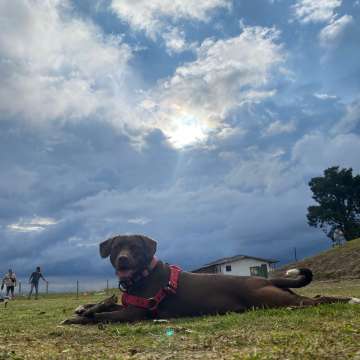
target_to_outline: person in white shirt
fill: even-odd
[[[1,291],[4,287],[5,284],[6,288],[6,296],[9,296],[10,293],[11,299],[13,299],[15,298],[14,294],[14,290],[17,282],[15,273],[10,268],[7,274],[6,273],[2,280]]]

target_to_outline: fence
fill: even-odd
[[[53,293],[62,293],[60,292],[69,293],[75,293],[77,298],[78,298],[81,292],[85,293],[88,292],[95,292],[104,291],[106,295],[107,294],[109,293],[110,288],[110,284],[109,280],[104,281],[103,285],[105,286],[103,288],[101,285],[101,289],[95,290],[94,289],[90,290],[86,290],[86,286],[85,285],[83,289],[81,280],[75,280],[77,281],[73,281],[73,285],[72,287],[70,283],[67,287],[69,290],[63,291],[53,291]],[[22,281],[18,281],[18,288],[17,295],[20,296],[25,296],[29,294],[30,288],[30,284],[28,284],[27,289],[25,288],[23,283]],[[48,281],[44,283],[45,287],[45,292],[41,292],[47,295],[50,293],[51,289],[51,285],[57,284],[49,281]],[[115,283],[112,281],[111,285],[112,289],[116,287]],[[39,286],[39,294],[41,291],[41,286]]]

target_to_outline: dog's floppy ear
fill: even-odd
[[[114,237],[106,240],[101,243],[100,242],[99,248],[101,257],[104,258],[108,257],[110,254],[113,242],[115,238],[116,237]]]
[[[146,250],[146,254],[149,259],[152,259],[156,251],[157,247],[157,242],[154,240],[146,236],[142,235],[140,236],[144,244]]]

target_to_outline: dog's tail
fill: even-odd
[[[270,281],[273,285],[278,287],[281,288],[298,288],[303,287],[307,285],[312,281],[313,277],[312,271],[310,269],[304,268],[293,268],[295,269],[291,269],[286,272],[286,276],[291,276],[295,275],[297,277],[293,279],[282,278],[278,278],[270,279]]]

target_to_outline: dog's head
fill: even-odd
[[[147,268],[154,256],[157,244],[153,239],[142,235],[121,235],[110,238],[100,244],[100,254],[104,259],[110,255],[110,260],[117,273],[120,278],[130,278],[135,274]]]

